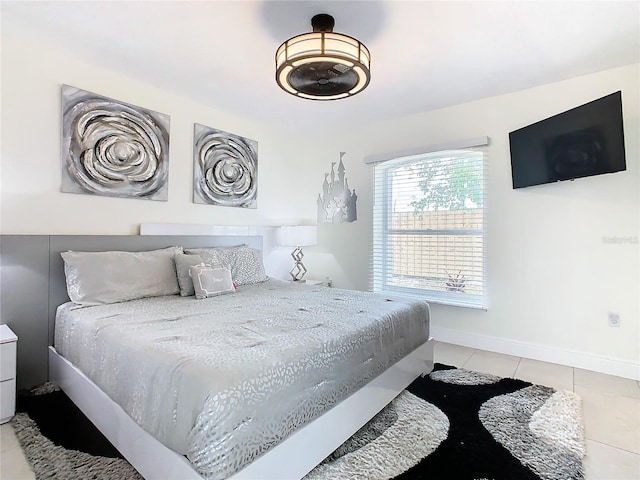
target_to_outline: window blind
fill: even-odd
[[[371,272],[371,290],[380,293],[408,295],[424,299],[430,302],[477,308],[486,308],[486,214],[485,187],[488,158],[486,145],[473,146],[398,157],[374,165],[373,246]]]

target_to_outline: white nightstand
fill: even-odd
[[[6,423],[15,415],[16,391],[16,365],[17,343],[18,338],[7,325],[0,325],[0,423]]]

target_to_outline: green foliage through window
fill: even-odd
[[[482,186],[483,172],[482,155],[474,152],[455,152],[456,156],[442,157],[438,159],[431,158],[415,164],[411,167],[414,174],[420,179],[419,186],[421,193],[421,198],[412,201],[409,205],[414,208],[415,213],[427,210],[457,210],[481,207],[483,203],[483,190]],[[452,164],[455,164],[455,169],[452,169]]]

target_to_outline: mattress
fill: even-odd
[[[227,478],[361,387],[394,363],[428,340],[428,304],[417,300],[389,298],[369,293],[269,280],[260,284],[241,287],[233,294],[199,300],[192,297],[164,296],[113,304],[79,308],[70,303],[59,306],[56,318],[55,349],[80,369],[145,430],[168,447],[186,456],[202,476],[213,479]]]

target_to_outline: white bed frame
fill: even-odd
[[[431,339],[370,382],[321,416],[295,433],[242,470],[232,476],[229,480],[273,480],[300,479],[374,416],[420,375],[430,372],[433,367],[433,341]],[[53,347],[49,347],[50,380],[59,386],[146,480],[193,480],[202,478],[192,467],[185,457],[169,449],[143,430],[114,402],[97,386],[76,367],[58,354]]]
[[[3,322],[8,323],[20,338],[18,352],[18,378],[21,389],[37,385],[47,379],[59,385],[72,400],[146,480],[201,479],[185,457],[167,448],[144,431],[114,402],[73,364],[57,354],[53,345],[56,306],[68,301],[61,252],[66,250],[87,251],[121,250],[140,251],[176,245],[205,247],[246,243],[262,249],[262,237],[241,235],[231,236],[37,236],[10,236],[2,235],[3,279],[5,274],[4,264],[20,266],[7,271],[7,281],[2,282],[3,302]],[[433,367],[433,341],[429,340],[359,390],[301,429],[230,478],[234,480],[249,479],[269,480],[300,479],[367,422],[420,375],[430,372]]]

